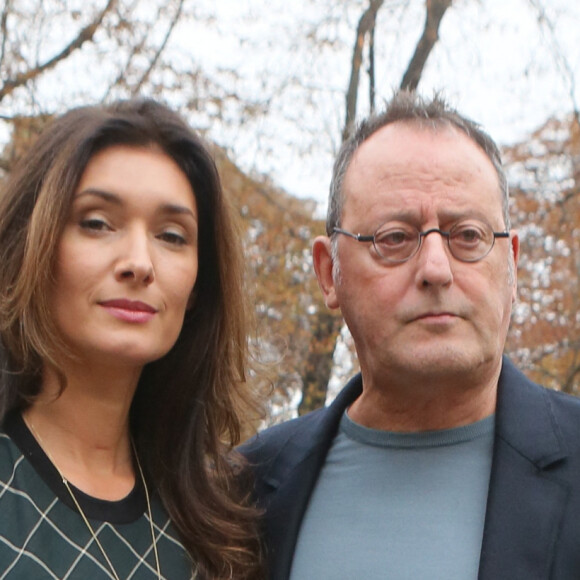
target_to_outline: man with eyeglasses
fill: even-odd
[[[412,580],[577,580],[580,576],[580,400],[532,384],[503,354],[516,288],[516,267],[519,250],[518,234],[510,229],[507,182],[497,147],[486,133],[437,97],[427,102],[411,93],[396,93],[382,114],[366,119],[343,145],[336,160],[331,184],[326,236],[314,240],[313,263],[328,308],[340,309],[354,340],[361,369],[330,406],[261,433],[242,448],[256,473],[255,494],[264,512],[264,531],[270,579],[279,580],[399,579]]]

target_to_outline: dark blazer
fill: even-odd
[[[531,382],[504,357],[498,388],[494,450],[478,580],[580,580],[580,399],[543,388]],[[308,501],[344,411],[361,394],[362,382],[358,374],[347,385],[330,406],[264,431],[239,448],[249,460],[255,472],[255,498],[264,510],[263,528],[271,580],[288,579],[298,534]]]

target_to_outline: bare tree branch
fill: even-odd
[[[553,22],[548,17],[544,7],[539,0],[529,0],[532,7],[536,10],[539,25],[547,29],[550,35],[551,50],[557,66],[561,69],[564,80],[567,85],[568,92],[573,109],[575,123],[580,127],[580,108],[576,96],[576,81],[574,69],[569,60],[564,53],[558,41],[558,33]]]
[[[176,24],[181,16],[184,0],[180,0],[178,7],[171,21],[165,36],[162,42],[151,61],[148,68],[142,76],[138,83],[133,88],[131,92],[133,96],[139,93],[144,83],[146,82],[159,59],[161,54],[165,48]]]
[[[122,68],[113,82],[109,84],[105,93],[102,98],[106,100],[114,89],[120,85],[126,87],[127,83],[123,84],[130,66],[136,55],[141,55],[147,39],[147,35],[145,33],[140,40],[128,47],[128,54],[125,66]]]
[[[358,24],[351,65],[351,74],[348,88],[346,96],[346,117],[342,137],[343,142],[347,138],[351,131],[355,121],[356,115],[358,90],[365,35],[375,28],[377,13],[385,0],[371,0],[369,6],[360,19]]]
[[[7,18],[11,8],[11,0],[6,0],[0,19],[0,30],[2,38],[0,52],[0,64],[4,62],[6,45],[7,37]]]
[[[424,29],[413,56],[403,77],[400,88],[412,91],[416,90],[420,80],[424,67],[431,52],[439,37],[438,32],[441,21],[446,11],[452,4],[453,0],[426,0],[426,17]]]
[[[375,93],[376,95],[375,86],[375,27],[373,26],[369,34],[369,65],[368,69],[369,81],[369,97],[370,109],[371,115],[375,110]]]
[[[16,76],[15,78],[6,80],[0,90],[0,102],[5,97],[13,92],[17,88],[36,78],[44,72],[53,68],[61,61],[67,58],[73,52],[78,49],[87,41],[91,41],[95,33],[101,24],[104,17],[115,5],[116,0],[109,0],[106,6],[92,22],[81,30],[75,39],[71,42],[59,53],[44,63],[26,71]]]

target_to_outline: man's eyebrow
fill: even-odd
[[[76,194],[75,199],[76,199],[86,196],[94,196],[100,198],[109,203],[120,206],[123,205],[123,200],[119,195],[103,190],[95,188],[88,188]],[[177,204],[168,203],[160,205],[160,208],[164,213],[178,215],[190,215],[195,221],[197,219],[194,213],[189,207]]]
[[[441,218],[445,221],[457,221],[473,219],[477,219],[487,221],[489,216],[484,212],[478,209],[471,209],[464,211],[450,211],[442,212]]]

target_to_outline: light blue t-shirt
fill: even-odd
[[[492,457],[494,428],[494,416],[469,425],[448,430],[414,433],[395,433],[369,429],[355,423],[345,413],[312,495],[299,533],[290,580],[477,580]]]

